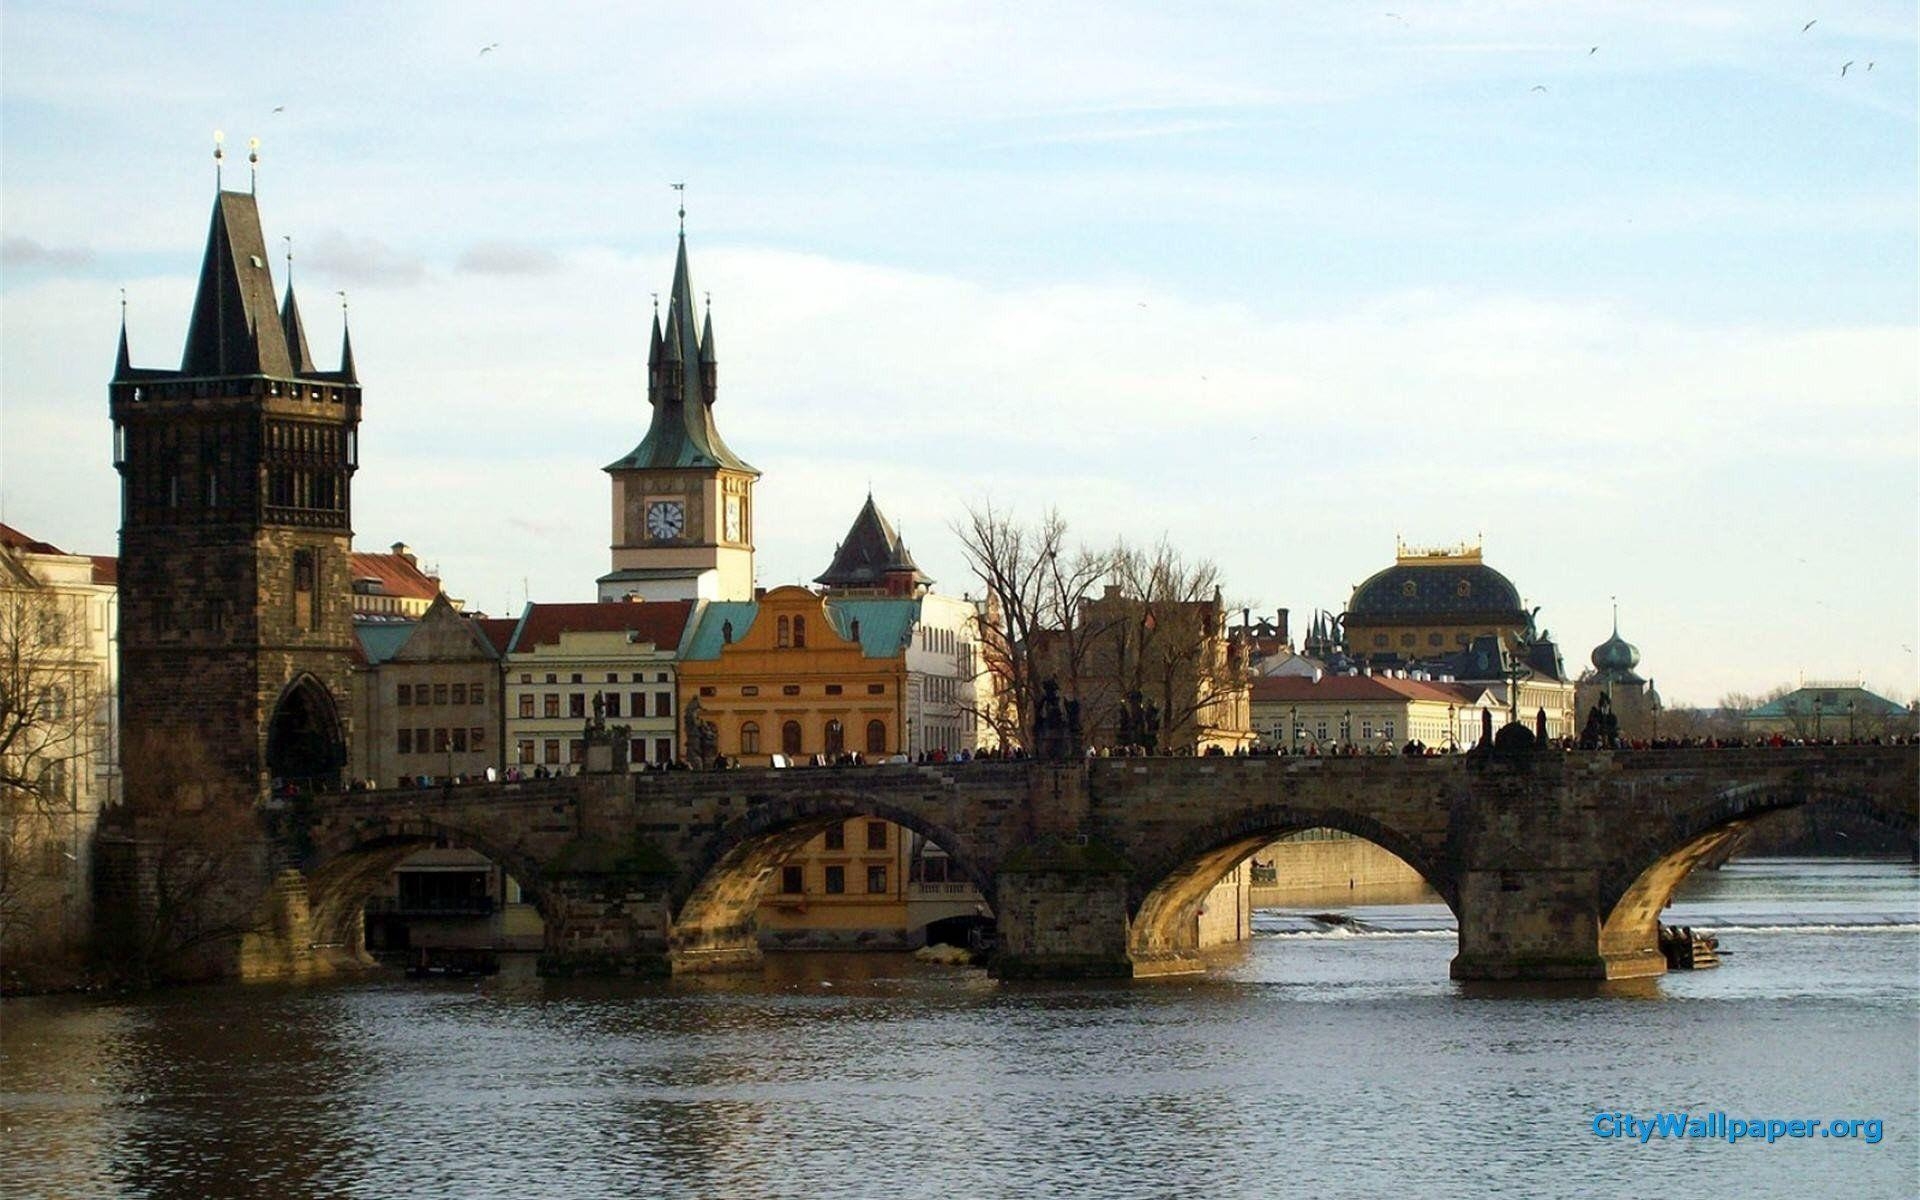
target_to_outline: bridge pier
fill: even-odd
[[[1503,870],[1470,870],[1461,877],[1459,900],[1459,950],[1449,969],[1453,979],[1479,981],[1621,980],[1662,975],[1667,967],[1654,938],[1603,938],[1603,914],[1598,910],[1599,876],[1597,871],[1573,869]]]
[[[1133,978],[1136,967],[1128,952],[1128,875],[1124,868],[1115,869],[1085,847],[1064,846],[1056,841],[1042,846],[1029,865],[1001,871],[996,882],[999,944],[990,967],[995,977],[1007,980]]]
[[[669,946],[670,906],[663,889],[643,887],[626,875],[586,876],[574,875],[550,881],[544,890],[545,943],[537,968],[545,976],[654,976],[669,974],[675,968]]]

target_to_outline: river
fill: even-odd
[[[125,999],[50,996],[0,1004],[0,1195],[189,1197],[1012,1196],[1913,1196],[1920,1187],[1920,873],[1904,862],[1752,860],[1691,878],[1667,919],[1722,930],[1723,967],[1614,989],[1477,989],[1447,980],[1454,941],[1445,907],[1350,908],[1334,923],[1303,912],[1261,911],[1255,940],[1203,977],[1114,985],[998,985],[977,969],[932,967],[901,956],[780,956],[761,977],[652,983],[543,982],[518,961],[486,981],[365,980],[311,987],[209,986]],[[1880,1119],[1882,1138],[1640,1142],[1595,1136],[1595,1113],[1688,1110],[1751,1117]]]

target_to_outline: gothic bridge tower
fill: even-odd
[[[612,571],[598,580],[599,598],[747,600],[753,598],[753,485],[761,473],[732,452],[720,436],[712,414],[717,394],[717,365],[710,307],[698,328],[688,265],[683,212],[677,257],[664,328],[656,311],[651,336],[648,373],[649,426],[642,441],[628,454],[605,468],[612,478]]]
[[[290,280],[278,312],[265,239],[253,194],[218,191],[180,369],[135,368],[130,359],[124,316],[110,397],[115,465],[122,478],[120,589],[121,716],[133,775],[145,738],[197,742],[217,776],[257,795],[274,779],[321,784],[336,782],[346,758],[349,671],[354,643],[350,602],[350,497],[362,397],[345,331],[338,370],[322,371],[313,363]]]

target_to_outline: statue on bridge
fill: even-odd
[[[1078,700],[1061,701],[1057,681],[1050,678],[1043,683],[1042,695],[1034,722],[1034,750],[1037,758],[1047,761],[1067,761],[1078,756],[1081,736]]]
[[[718,731],[714,722],[704,719],[698,695],[689,699],[683,714],[685,732],[683,738],[684,756],[695,770],[708,770],[718,765]]]
[[[1603,690],[1590,710],[1582,730],[1580,744],[1583,749],[1616,748],[1620,742],[1619,722],[1608,695]]]

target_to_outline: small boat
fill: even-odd
[[[1717,937],[1696,932],[1690,927],[1661,925],[1659,931],[1659,945],[1670,969],[1708,969],[1719,965]]]

